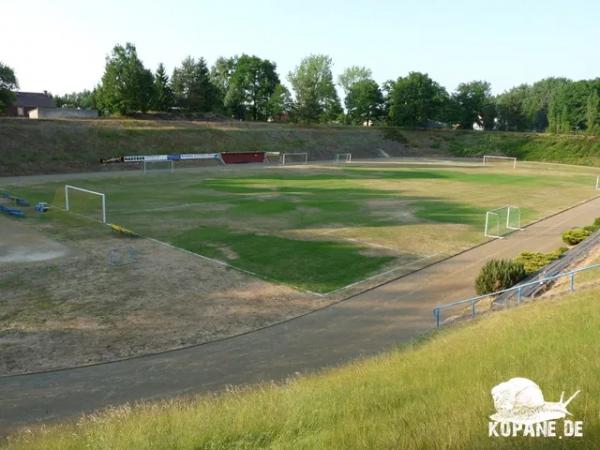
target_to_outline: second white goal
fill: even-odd
[[[506,205],[506,206],[487,211],[485,216],[484,235],[486,237],[497,238],[502,239],[504,235],[512,231],[521,230],[521,212],[519,207],[512,205]]]
[[[282,153],[281,158],[281,165],[300,164],[308,164],[308,152],[297,152],[295,153]]]
[[[517,157],[511,157],[491,155],[483,155],[483,166],[500,165],[505,165],[512,166],[513,169],[517,167]]]
[[[350,163],[352,160],[352,154],[350,153],[337,153],[335,156],[335,162],[338,163]]]

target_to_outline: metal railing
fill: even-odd
[[[462,305],[469,306],[471,310],[470,315],[474,318],[477,314],[477,304],[482,300],[488,298],[495,298],[500,295],[513,294],[516,296],[516,305],[520,304],[525,298],[534,297],[539,290],[538,288],[525,293],[526,288],[537,286],[541,286],[561,278],[569,277],[569,287],[570,291],[575,291],[575,275],[580,272],[600,268],[600,264],[594,264],[588,266],[555,275],[516,285],[510,288],[483,295],[472,297],[464,300],[436,306],[433,310],[433,314],[436,322],[436,327],[441,326],[441,315],[442,311],[457,307]],[[509,304],[508,299],[505,299],[505,307]]]

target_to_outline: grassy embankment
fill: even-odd
[[[266,448],[314,449],[389,448],[593,448],[600,439],[600,386],[597,375],[600,369],[596,343],[600,340],[600,309],[597,304],[600,291],[596,288],[490,315],[462,325],[445,329],[426,340],[396,351],[314,375],[297,377],[280,386],[272,385],[214,396],[121,408],[82,419],[75,424],[67,424],[14,437],[10,448],[28,449],[133,448],[139,449]],[[528,377],[539,384],[547,401],[557,401],[563,389],[569,395],[578,388],[582,391],[569,407],[573,420],[584,421],[584,438],[488,438],[488,416],[494,412],[490,389],[498,383],[516,376]]]
[[[487,153],[502,153],[527,160],[560,162],[573,164],[600,165],[600,138],[518,133],[486,133],[440,130],[418,131],[393,128],[372,128],[337,126],[305,126],[286,124],[267,124],[263,123],[168,121],[121,119],[32,121],[23,119],[0,118],[0,176],[100,170],[99,159],[128,154],[146,154],[184,152],[253,151],[259,150],[291,152],[308,151],[314,160],[331,160],[337,152],[351,152],[354,158],[376,158],[387,154],[391,156],[477,156]]]

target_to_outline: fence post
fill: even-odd
[[[472,301],[472,317],[475,317],[476,313],[476,302],[474,301]]]
[[[571,272],[570,275],[570,290],[573,291],[575,290],[575,284],[574,286],[575,276],[575,272]]]
[[[522,287],[519,287],[517,291],[517,304],[519,304],[521,303],[522,295]]]
[[[440,309],[438,308],[434,308],[433,313],[435,317],[436,321],[436,327],[439,328],[440,324]]]

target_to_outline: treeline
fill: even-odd
[[[309,55],[286,77],[292,92],[283,84],[273,61],[243,54],[229,58],[220,57],[210,69],[203,58],[187,58],[169,75],[161,63],[153,74],[139,59],[134,44],[116,45],[107,59],[101,82],[94,90],[57,97],[57,105],[97,109],[103,114],[127,114],[150,111],[187,114],[214,113],[237,119],[257,121],[282,120],[308,123],[383,124],[403,127],[452,128],[518,131],[545,131],[553,133],[585,132],[591,134],[600,134],[600,79],[573,81],[563,78],[546,78],[531,85],[523,84],[496,96],[492,95],[490,82],[482,81],[463,82],[451,93],[424,73],[414,72],[379,85],[368,68],[355,66],[345,69],[336,81],[332,75],[332,59],[324,55]],[[344,96],[343,101],[337,96],[336,83],[340,86]]]

